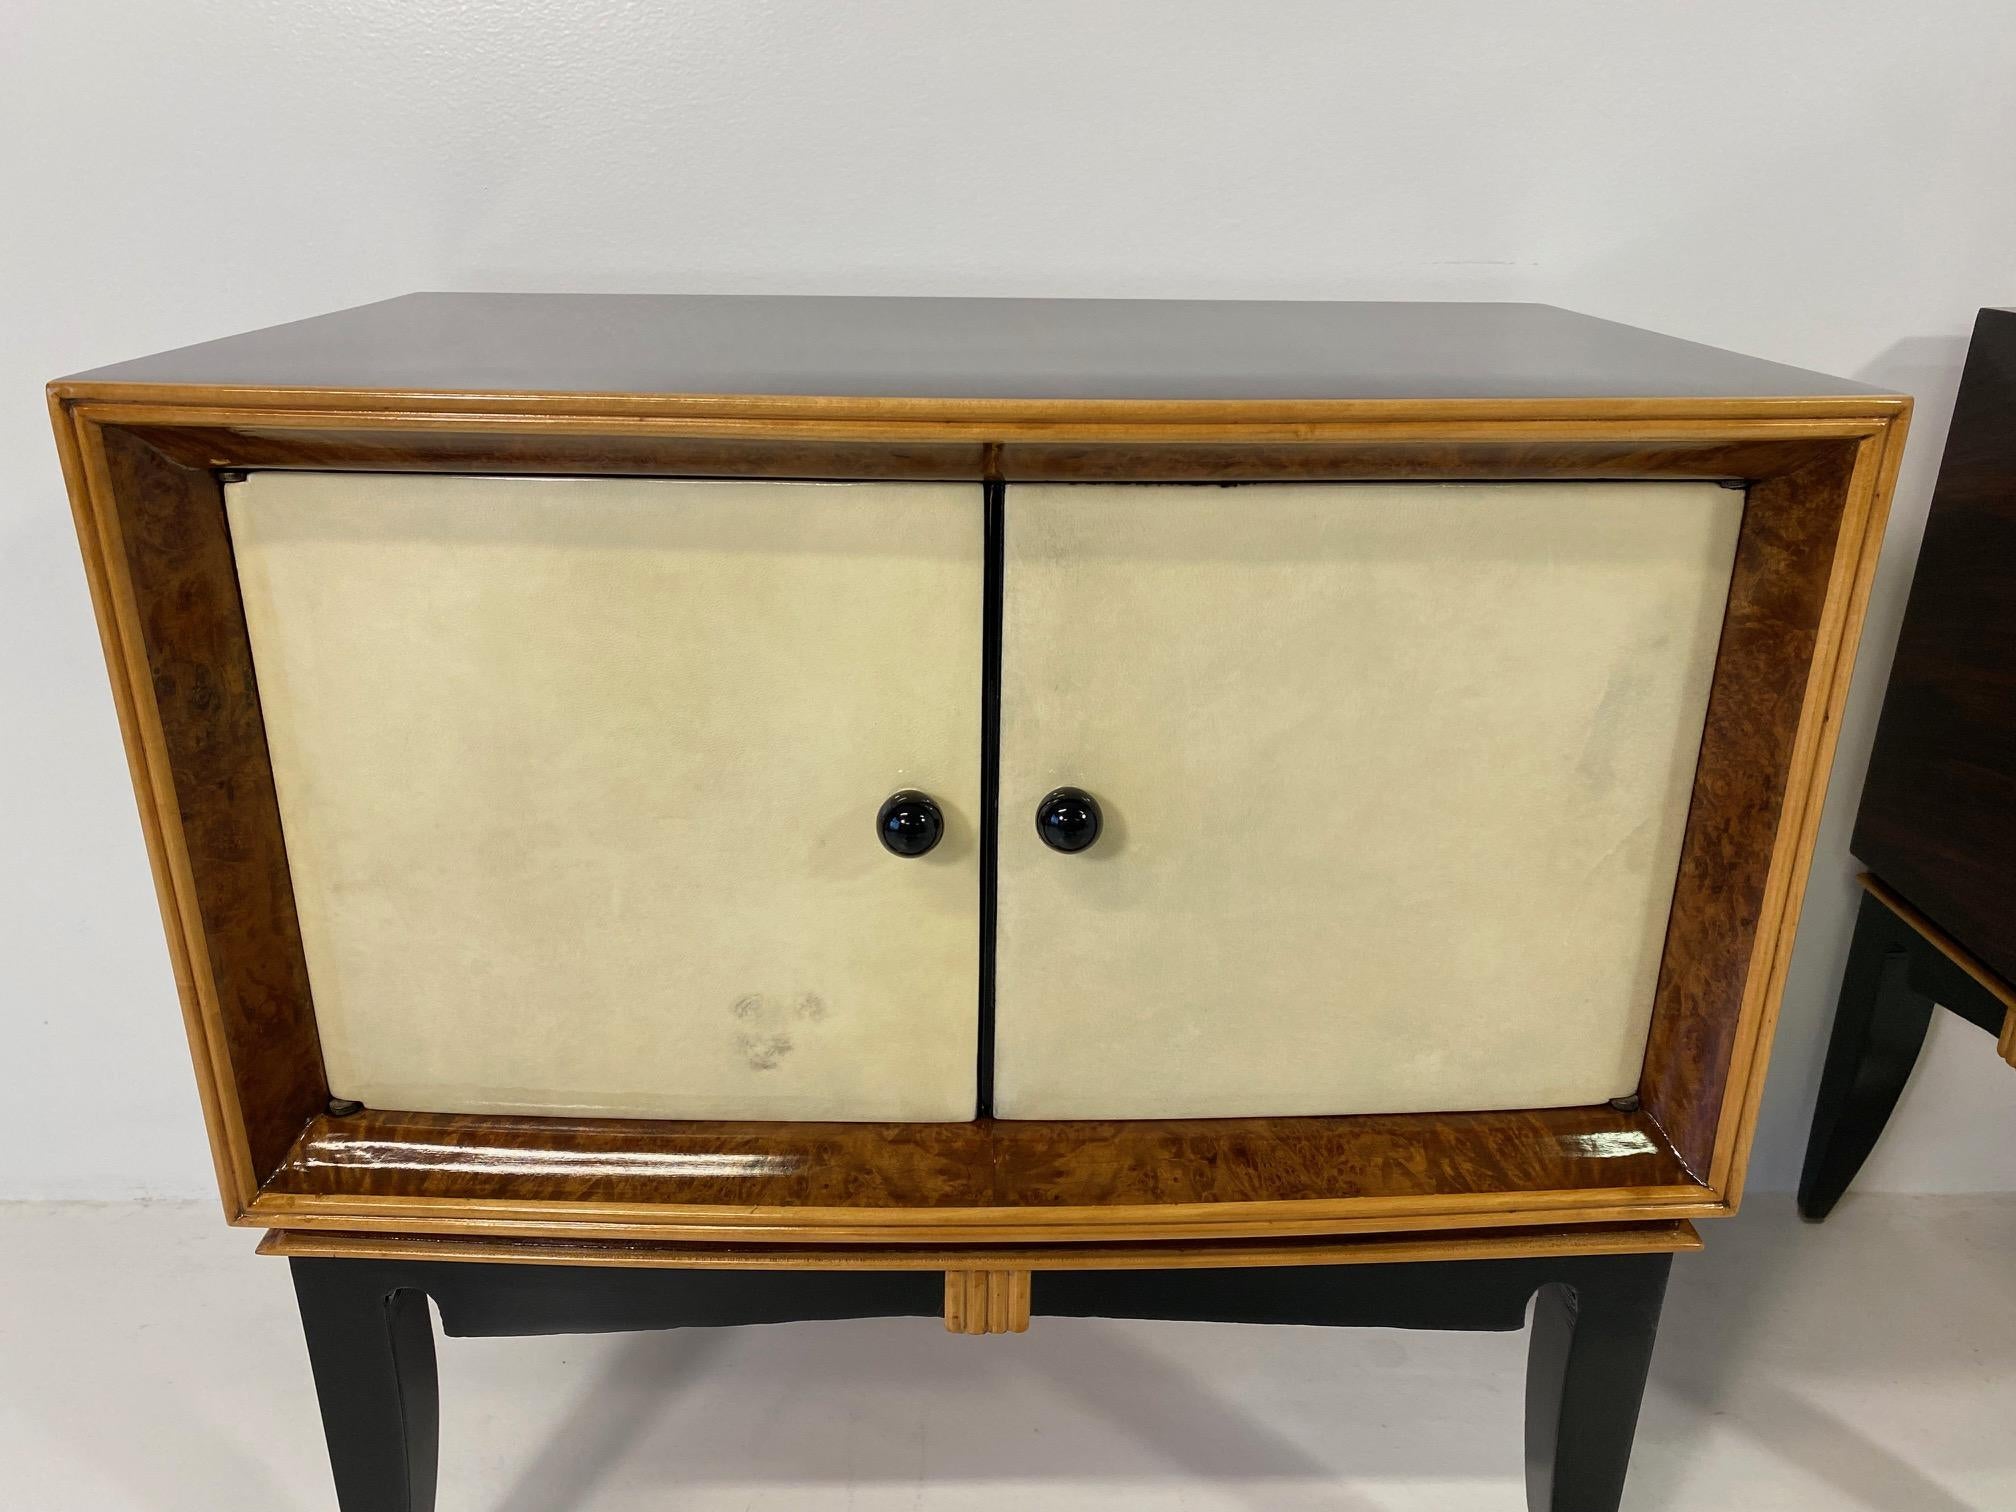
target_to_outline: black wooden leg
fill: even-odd
[[[1824,1068],[1798,1194],[1801,1215],[1814,1222],[1826,1218],[1874,1148],[1919,1058],[1935,1005],[1912,981],[1913,953],[1921,947],[1918,936],[1877,898],[1866,893],[1861,903]]]
[[[402,1285],[397,1270],[366,1261],[294,1259],[291,1264],[341,1512],[433,1512],[438,1458],[438,1391],[432,1327],[426,1294]]]
[[[1616,1259],[1573,1283],[1550,1282],[1537,1293],[1529,1351],[1526,1406],[1526,1471],[1528,1512],[1618,1512],[1630,1460],[1638,1415],[1655,1341],[1671,1257],[1659,1255]]]

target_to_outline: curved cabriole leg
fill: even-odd
[[[1826,1218],[1874,1148],[1919,1058],[1935,1005],[1911,983],[1912,953],[1918,937],[1876,897],[1865,894],[1858,915],[1825,1063],[1798,1193],[1799,1212],[1811,1222]]]
[[[1618,1512],[1630,1460],[1637,1420],[1653,1350],[1671,1257],[1661,1255],[1615,1259],[1588,1267],[1574,1284],[1550,1282],[1537,1292],[1529,1351],[1526,1405],[1526,1475],[1529,1512]]]
[[[426,1294],[402,1285],[390,1270],[366,1261],[298,1259],[290,1260],[341,1512],[433,1512],[438,1460],[438,1391],[432,1326]]]

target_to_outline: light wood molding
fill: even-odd
[[[1147,1204],[1110,1208],[1006,1208],[939,1211],[893,1208],[867,1210],[711,1209],[672,1205],[622,1207],[589,1202],[535,1204],[495,1198],[436,1203],[406,1199],[258,1197],[237,1220],[244,1226],[570,1239],[606,1236],[638,1241],[672,1234],[697,1242],[978,1244],[1323,1236],[1556,1224],[1566,1219],[1595,1223],[1711,1218],[1727,1215],[1727,1205],[1693,1187],[1582,1193],[1506,1193],[1457,1201],[1357,1199],[1207,1204]]]
[[[257,1247],[262,1256],[696,1269],[938,1270],[1030,1273],[1048,1271],[1275,1267],[1687,1252],[1701,1248],[1700,1237],[1690,1222],[1590,1224],[1498,1231],[1465,1230],[1424,1234],[1372,1234],[1349,1238],[1275,1239],[1202,1242],[1131,1241],[1100,1244],[919,1246],[702,1244],[656,1241],[630,1243],[409,1235],[290,1229],[268,1229]]]
[[[403,389],[310,388],[124,383],[75,378],[50,383],[50,398],[68,405],[107,406],[99,418],[109,423],[217,424],[220,417],[269,415],[293,423],[337,425],[368,415],[374,427],[422,427],[464,416],[511,417],[558,427],[584,421],[591,431],[613,421],[666,420],[756,428],[775,435],[785,422],[923,428],[944,436],[966,425],[989,435],[1054,427],[1122,440],[1122,428],[1223,427],[1233,439],[1266,439],[1268,429],[1293,437],[1312,424],[1355,426],[1384,420],[1463,439],[1466,426],[1555,422],[1571,433],[1596,416],[1633,424],[1641,436],[1694,432],[1721,436],[1776,427],[1781,434],[1865,435],[1910,410],[1909,397],[1879,393],[1712,397],[1213,399],[1069,399],[789,396],[754,394],[485,393]]]
[[[1740,1205],[1773,1037],[1808,880],[1840,726],[1910,420],[1908,405],[1882,432],[1857,445],[1842,516],[1834,573],[1813,657],[1778,838],[1773,848],[1772,877],[1783,881],[1769,888],[1756,936],[1765,954],[1750,965],[1754,993],[1746,993],[1731,1084],[1726,1095],[1707,1181],[1727,1199],[1731,1213]]]
[[[1858,884],[1879,900],[1964,973],[2004,1006],[2005,1014],[2003,1024],[1997,1039],[1997,1052],[2011,1068],[2016,1068],[2016,989],[1992,971],[1950,935],[1870,872],[1858,875]]]
[[[1865,872],[1857,877],[1858,885],[1879,900],[1930,944],[2012,1013],[2016,1013],[2016,987],[1998,977],[1947,932],[1871,873]]]
[[[948,1333],[975,1335],[1025,1332],[1030,1324],[1031,1274],[1028,1270],[997,1270],[968,1268],[945,1271],[944,1323]]]

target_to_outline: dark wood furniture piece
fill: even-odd
[[[1615,1508],[1668,1254],[1698,1245],[1689,1220],[1735,1211],[1840,707],[1910,408],[1907,398],[1539,306],[416,295],[57,381],[49,396],[158,886],[227,1215],[294,1259],[345,1510],[426,1505],[433,1481],[424,1292],[462,1332],[938,1311],[960,1333],[1020,1330],[1034,1311],[1507,1327],[1540,1291],[1529,1430],[1535,1507]],[[706,978],[720,959],[784,964],[762,985]]]
[[[1799,1188],[1801,1212],[1822,1220],[1840,1198],[1877,1142],[1919,1056],[1935,1003],[1996,1036],[2003,1059],[2016,1062],[2016,653],[2016,309],[1983,309],[1976,320],[1851,841],[1854,854],[1869,867]]]

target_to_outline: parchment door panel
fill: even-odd
[[[259,473],[226,489],[228,508],[326,1067],[334,1095],[399,1109],[714,1118],[963,1119],[975,1111],[983,524],[978,486]],[[876,842],[877,806],[901,788],[925,789],[945,811],[946,837],[929,855],[899,859]]]
[[[1706,482],[1022,487],[1007,491],[995,1107],[1014,1118],[1184,1117],[1462,1110],[1587,1104],[1635,1091],[1742,507],[1742,494]],[[1065,856],[1044,847],[1031,819],[1041,795],[1066,783],[1088,790],[1105,809],[1105,832],[1089,850]]]

